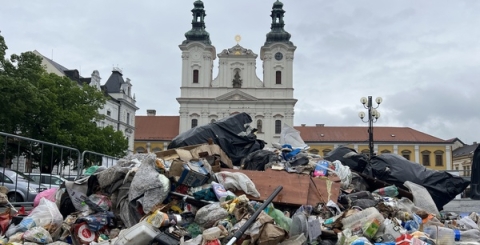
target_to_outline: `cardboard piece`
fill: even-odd
[[[209,180],[210,176],[207,170],[203,167],[203,163],[200,161],[191,161],[183,165],[183,170],[181,175],[177,182],[184,185],[192,187],[196,187],[200,186],[204,184]]]

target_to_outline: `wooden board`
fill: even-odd
[[[269,169],[265,171],[242,170],[228,169],[222,169],[222,171],[237,172],[243,173],[249,177],[255,185],[261,196],[258,199],[248,195],[246,196],[251,200],[263,201],[269,197],[276,187],[283,186],[282,190],[272,202],[276,204],[289,205],[302,205],[306,204],[313,205],[328,202],[326,198],[330,195],[330,199],[336,203],[337,202],[340,189],[340,183],[332,181],[328,179],[312,178],[308,175],[291,173]],[[327,181],[332,183],[329,193],[327,190]],[[240,195],[245,193],[242,191],[236,191],[235,194]]]

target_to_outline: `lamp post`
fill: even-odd
[[[375,100],[375,101],[377,105],[375,106],[372,105],[372,96],[368,96],[368,100],[366,97],[362,97],[359,101],[363,104],[364,108],[368,110],[368,118],[364,121],[365,116],[365,112],[359,112],[359,116],[362,121],[369,124],[368,126],[369,142],[369,159],[370,161],[372,157],[374,152],[373,153],[374,148],[373,129],[373,123],[377,121],[380,116],[380,113],[376,110],[380,105],[382,102],[382,98],[378,96]]]

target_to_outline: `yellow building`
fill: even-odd
[[[444,140],[407,127],[380,127],[374,127],[374,150],[375,154],[392,153],[400,155],[413,162],[421,164],[429,168],[437,170],[452,170],[453,166],[452,151],[458,148],[458,139]],[[294,127],[299,131],[302,138],[310,147],[310,152],[323,156],[337,147],[343,145],[354,149],[358,152],[369,154],[368,139],[368,127],[330,126],[325,126],[321,123],[314,126],[303,125]],[[171,140],[179,134],[179,116],[156,116],[154,110],[149,110],[148,116],[136,116],[136,121],[135,152],[153,152],[165,150]]]
[[[374,154],[391,153],[400,155],[413,162],[421,164],[429,168],[439,170],[452,170],[452,148],[454,145],[454,140],[444,140],[407,127],[374,127]],[[335,148],[342,145],[354,149],[358,152],[369,154],[368,127],[326,126],[319,124],[312,126],[303,125],[295,127],[300,133],[302,138],[310,147],[309,151],[323,156]]]

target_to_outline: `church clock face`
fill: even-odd
[[[279,61],[280,60],[282,60],[283,56],[283,54],[279,52],[278,51],[275,55],[275,59]]]

